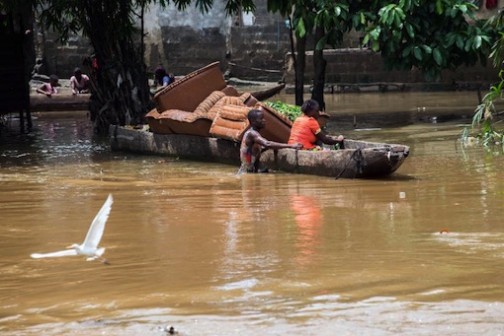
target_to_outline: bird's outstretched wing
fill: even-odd
[[[75,249],[71,249],[67,250],[64,250],[55,252],[47,253],[42,253],[44,254],[38,253],[34,253],[30,255],[31,257],[36,259],[43,258],[57,257],[70,256],[75,256],[78,254],[77,253]]]
[[[110,193],[107,199],[95,217],[91,225],[84,241],[82,245],[85,248],[97,248],[100,241],[103,235],[104,230],[106,222],[109,216],[111,210],[111,206],[113,202],[113,198]]]

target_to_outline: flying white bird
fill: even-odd
[[[105,248],[99,248],[98,245],[99,244],[104,232],[106,222],[109,216],[113,199],[111,193],[95,217],[82,244],[73,244],[65,250],[49,253],[34,253],[30,256],[37,259],[40,258],[60,257],[67,256],[75,256],[79,255],[86,256],[88,261],[99,259],[105,251]],[[108,262],[103,259],[104,264]]]

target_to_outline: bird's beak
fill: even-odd
[[[67,249],[72,249],[73,247],[74,246],[70,245],[65,248]]]

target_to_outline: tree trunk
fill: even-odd
[[[305,53],[306,45],[306,36],[302,37],[297,37],[296,50],[297,55],[296,59],[295,70],[295,104],[299,106],[303,105],[304,97],[304,78],[306,57]]]
[[[323,46],[320,50],[315,47],[313,55],[314,71],[314,82],[312,94],[311,98],[315,100],[319,103],[320,109],[321,111],[325,111],[324,89],[325,83],[325,74],[327,62],[324,58],[323,53]],[[317,27],[315,31],[315,45],[322,39],[325,33],[323,27]]]
[[[150,94],[143,56],[138,45],[134,40],[132,25],[123,24],[122,30],[110,27],[109,33],[104,35],[103,31],[112,24],[116,25],[119,22],[128,20],[131,10],[126,4],[116,9],[116,13],[110,13],[95,5],[93,1],[88,1],[86,8],[86,15],[88,19],[88,25],[84,27],[94,49],[96,62],[88,61],[91,83],[90,114],[96,133],[106,134],[110,124],[127,125],[133,125],[141,122],[143,117],[147,111],[150,100]],[[110,17],[116,17],[118,20],[110,20]]]

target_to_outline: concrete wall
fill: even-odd
[[[232,20],[224,15],[224,2],[214,2],[214,7],[209,13],[203,14],[196,8],[191,8],[187,11],[181,12],[171,6],[165,9],[153,7],[148,11],[146,19],[146,59],[149,68],[152,72],[158,64],[162,63],[168,71],[178,75],[182,75],[215,61],[224,61],[226,53],[226,39],[229,34],[229,28]]]
[[[267,13],[266,1],[259,1],[254,15],[245,13],[240,16],[229,17],[225,15],[224,2],[215,2],[210,13],[202,14],[195,7],[185,12],[180,12],[172,6],[166,9],[152,8],[148,13],[146,60],[152,71],[158,63],[162,63],[168,70],[176,75],[182,75],[214,61],[220,61],[223,72],[229,70],[231,76],[260,80],[279,80],[283,77],[284,57],[290,46],[287,28],[284,21],[280,16]]]
[[[498,76],[497,72],[494,68],[490,60],[485,66],[479,65],[471,67],[463,66],[454,71],[443,71],[440,80],[434,83],[428,83],[422,73],[417,68],[410,71],[388,70],[384,67],[381,55],[368,49],[352,48],[341,49],[325,50],[324,57],[327,61],[326,76],[326,84],[331,85],[336,84],[340,86],[355,83],[367,84],[392,83],[408,83],[410,88],[425,89],[448,89],[452,88],[461,89],[475,89],[480,84],[485,86],[498,80]],[[308,51],[306,59],[306,69],[305,84],[310,85],[313,78],[313,53]],[[285,79],[287,83],[294,83],[294,70],[289,62],[290,66],[286,70]],[[291,55],[287,55],[286,57],[287,61]]]

